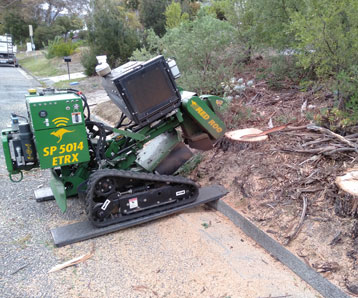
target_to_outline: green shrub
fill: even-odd
[[[164,14],[166,18],[166,27],[167,29],[171,29],[177,27],[183,22],[188,20],[189,18],[189,14],[185,12],[183,14],[182,11],[181,4],[173,1],[172,2],[166,9]]]
[[[267,68],[263,69],[262,73],[260,77],[265,79],[270,87],[270,88],[275,89],[280,89],[285,88],[286,83],[297,85],[301,83],[301,79],[305,78],[307,80],[309,77],[309,72],[304,70],[303,67],[297,65],[297,57],[288,55],[277,55],[269,58],[270,66]]]
[[[358,55],[358,31],[357,27],[358,21],[358,2],[355,0],[347,0],[337,1],[325,0],[315,1],[305,1],[306,6],[305,10],[295,11],[291,14],[291,23],[290,27],[291,31],[295,33],[297,42],[295,46],[297,50],[300,64],[306,68],[314,66],[316,72],[320,77],[325,78],[338,75],[342,71],[348,71],[351,66],[357,63]]]
[[[179,83],[183,88],[201,93],[213,93],[218,94],[222,92],[221,82],[227,82],[233,76],[239,60],[242,56],[241,48],[237,38],[237,30],[227,22],[219,20],[211,16],[202,16],[191,22],[187,22],[183,23],[178,27],[168,30],[166,34],[161,38],[149,33],[146,41],[147,47],[135,52],[130,60],[142,60],[151,56],[162,54],[167,58],[174,57],[182,74]]]
[[[51,59],[49,58],[68,56],[72,55],[75,51],[78,45],[78,44],[70,42],[64,42],[62,38],[58,37],[51,41],[48,41],[48,44],[46,58]]]
[[[85,69],[85,73],[87,76],[91,76],[95,74],[95,68],[97,64],[96,55],[94,51],[90,49],[87,49],[83,51],[81,57],[81,63],[84,67]]]
[[[150,59],[160,54],[162,54],[160,48],[161,40],[159,36],[157,36],[153,29],[149,29],[144,32],[143,41],[144,46],[140,49],[136,49],[132,54],[132,55],[129,60],[136,61],[145,61]]]

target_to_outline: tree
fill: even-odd
[[[197,14],[200,9],[201,5],[200,2],[193,0],[181,0],[180,2],[182,11],[183,13],[187,13],[189,15],[189,19],[192,20],[193,20],[196,18]]]
[[[4,13],[3,26],[3,33],[8,33],[12,35],[13,37],[14,42],[17,43],[25,41],[29,36],[29,32],[28,25],[24,20],[17,12],[13,10],[9,10],[5,15]]]
[[[89,0],[78,0],[74,1],[70,0],[20,0],[16,1],[10,0],[2,0],[0,7],[0,20],[1,26],[0,31],[3,33],[12,33],[14,38],[15,42],[23,42],[29,38],[28,25],[32,24],[35,32],[38,25],[42,27],[39,31],[41,35],[37,40],[38,45],[42,45],[42,41],[44,41],[41,36],[46,36],[46,38],[51,37],[51,28],[46,28],[44,27],[53,25],[57,17],[64,12],[70,12],[70,16],[72,24],[74,23],[78,23],[78,20],[73,20],[72,14],[79,12],[83,13],[83,9],[88,10]],[[59,26],[57,25],[52,31],[57,34]],[[68,27],[63,24],[60,24],[61,28],[66,28]],[[52,40],[55,36],[54,34],[51,38]],[[69,33],[65,30],[64,34]]]
[[[89,40],[92,54],[97,55],[107,55],[108,61],[111,66],[115,66],[116,64],[126,62],[131,55],[134,49],[139,48],[139,40],[138,35],[135,29],[131,27],[130,22],[121,6],[113,0],[95,0],[93,3],[93,14],[88,22]]]
[[[188,20],[189,18],[189,14],[185,12],[186,13],[182,13],[181,4],[173,1],[172,2],[166,9],[164,14],[166,18],[166,27],[167,29],[171,29],[177,27],[184,21]]]
[[[72,15],[70,16],[66,15],[64,16],[60,16],[55,20],[54,24],[63,28],[62,34],[64,34],[64,38],[66,42],[67,40],[67,35],[72,31],[83,28],[83,21],[76,15]]]
[[[27,4],[25,9],[30,12],[31,10],[36,12],[41,18],[41,21],[49,25],[53,24],[58,16],[62,13],[78,14],[83,13],[83,10],[88,11],[89,9],[89,0],[75,0],[77,1],[69,0],[23,0]]]
[[[291,12],[296,11],[304,11],[306,1],[286,0],[276,1],[278,0],[253,0],[249,1],[243,0],[235,0],[234,2],[236,17],[231,15],[230,14],[231,22],[235,20],[240,32],[253,47],[265,48],[269,47],[281,50],[291,48],[295,43],[295,33],[290,29],[291,19]]]
[[[295,33],[296,44],[295,47],[300,64],[304,67],[313,69],[318,76],[322,79],[334,79],[336,83],[334,88],[338,91],[339,108],[343,109],[351,98],[355,98],[354,108],[358,111],[358,82],[357,78],[358,70],[357,64],[358,58],[358,3],[354,0],[345,0],[335,1],[323,0],[317,1],[311,0],[305,2],[306,6],[305,10],[291,12],[291,31]]]
[[[34,32],[34,42],[36,46],[37,49],[43,48],[43,47],[48,45],[48,41],[54,40],[57,36],[61,36],[63,33],[65,29],[61,26],[55,25],[49,26],[45,24],[44,24],[37,26],[37,27]]]
[[[139,14],[140,20],[143,25],[146,29],[152,28],[156,34],[160,36],[164,35],[165,31],[165,18],[164,14],[166,7],[168,4],[168,0],[141,0],[139,8]]]
[[[305,11],[292,12],[291,18],[292,22],[291,28],[295,35],[297,41],[296,46],[301,63],[305,67],[315,66],[317,73],[321,76],[330,76],[343,70],[349,69],[351,65],[356,65],[358,60],[358,3],[354,0],[331,1],[327,0],[315,1],[306,1],[307,6]]]

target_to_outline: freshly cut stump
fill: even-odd
[[[225,152],[229,150],[233,152],[237,152],[242,151],[248,149],[255,149],[259,146],[260,142],[267,140],[268,136],[262,131],[258,129],[254,128],[245,128],[247,129],[242,129],[231,131],[226,132],[224,136],[216,145]]]
[[[225,133],[225,137],[231,140],[231,141],[244,142],[250,142],[248,143],[255,142],[259,142],[264,141],[268,139],[268,135],[260,135],[264,132],[259,129],[253,128],[245,128],[247,129],[242,129],[231,131]]]
[[[351,195],[351,197],[352,205],[350,213],[351,215],[355,215],[357,213],[358,203],[358,171],[357,167],[352,169],[348,170],[346,174],[342,176],[337,177],[335,182],[338,187],[347,193]]]
[[[336,179],[336,183],[338,187],[352,195],[357,196],[358,196],[358,169],[356,168],[354,169],[348,170],[348,171],[345,175],[337,177]]]

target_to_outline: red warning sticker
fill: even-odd
[[[138,199],[136,198],[133,198],[129,199],[129,207],[130,209],[137,208],[138,206]]]

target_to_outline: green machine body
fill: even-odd
[[[80,91],[72,89],[61,90],[45,89],[38,93],[34,89],[26,98],[28,118],[12,114],[12,128],[2,130],[1,135],[6,165],[10,175],[22,173],[33,168],[51,169],[52,178],[50,184],[52,192],[60,208],[64,212],[67,207],[67,198],[77,195],[86,199],[86,211],[90,221],[97,226],[104,226],[122,221],[141,217],[148,218],[164,210],[193,202],[198,194],[197,188],[194,183],[183,178],[169,176],[177,172],[193,155],[190,149],[210,150],[218,139],[224,135],[226,128],[224,122],[220,119],[219,106],[223,104],[224,99],[211,95],[198,96],[196,93],[182,90],[176,86],[175,79],[181,75],[172,61],[167,62],[162,55],[144,62],[132,61],[113,70],[105,63],[99,65],[98,71],[102,81],[102,85],[110,99],[118,106],[118,122],[113,126],[90,119],[90,111],[86,97]],[[26,123],[20,123],[18,117],[26,118]]]
[[[89,161],[88,143],[83,111],[83,106],[81,98],[75,94],[70,93],[41,96],[26,96],[26,103],[30,118],[40,166],[43,169],[69,165]]]

